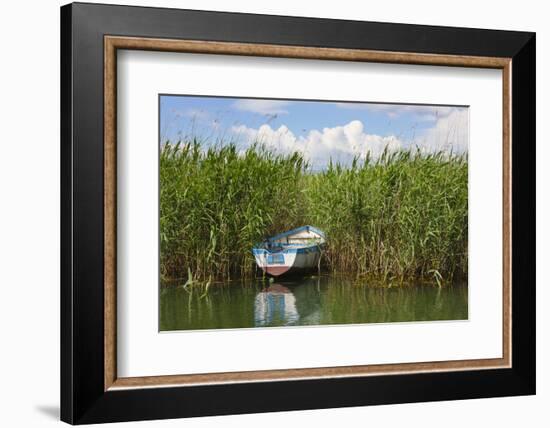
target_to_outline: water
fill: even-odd
[[[189,292],[181,287],[162,289],[160,295],[160,331],[207,329],[343,324],[447,320],[463,320],[468,318],[468,290],[466,285],[455,285],[442,288],[430,285],[385,288],[367,283],[338,277],[324,276],[318,278],[271,282],[263,279],[245,283],[236,281],[221,285],[212,285],[205,296],[199,291]]]

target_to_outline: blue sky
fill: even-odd
[[[427,152],[440,151],[466,152],[468,147],[468,107],[412,105],[288,100],[162,95],[160,99],[160,136],[163,143],[167,140],[173,142],[195,136],[209,144],[221,141],[233,141],[243,150],[255,141],[260,141],[272,150],[282,152],[301,151],[315,168],[323,168],[331,158],[342,163],[348,163],[356,156],[363,158],[368,152],[373,157],[377,157],[386,146],[389,150],[406,149],[414,145]]]

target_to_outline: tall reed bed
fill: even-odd
[[[305,175],[308,221],[322,228],[329,235],[330,243],[325,256],[327,266],[331,271],[350,272],[359,275],[370,275],[383,279],[401,280],[418,279],[432,279],[439,284],[459,275],[467,275],[468,187],[467,159],[463,156],[451,156],[442,153],[432,154],[423,154],[418,151],[404,151],[395,153],[384,153],[377,161],[356,162],[348,169],[332,164],[324,173]]]
[[[333,164],[321,172],[311,172],[301,154],[279,155],[256,145],[240,153],[233,143],[205,149],[198,140],[174,144],[167,143],[162,146],[160,160],[160,214],[161,276],[166,281],[175,279],[209,281],[255,276],[256,270],[251,251],[252,246],[267,236],[305,224],[312,224],[326,232],[328,243],[323,259],[324,270],[358,276],[367,275],[394,282],[418,279],[432,279],[440,285],[467,273],[467,160],[465,156],[442,154],[423,154],[418,151],[386,152],[377,160],[356,161],[349,167]]]
[[[197,140],[182,144],[164,144],[160,157],[160,218],[161,276],[166,279],[173,278],[218,279],[225,280],[253,275],[255,271],[251,249],[253,245],[267,235],[292,227],[302,218],[303,207],[302,189],[297,184],[303,178],[305,164],[303,158],[297,154],[286,156],[276,155],[265,150],[260,146],[252,147],[240,154],[235,145],[229,144],[204,150]]]

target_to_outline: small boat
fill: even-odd
[[[312,226],[306,225],[268,238],[252,250],[257,264],[266,274],[276,277],[283,275],[302,274],[318,269],[322,252],[326,244],[325,235],[322,231]]]

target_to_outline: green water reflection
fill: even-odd
[[[162,289],[160,295],[160,331],[173,330],[239,328],[335,324],[397,322],[446,320],[463,320],[468,318],[468,290],[466,285],[456,285],[440,288],[430,285],[385,288],[347,279],[324,276],[299,280],[270,282],[263,280],[244,283],[234,282],[222,285],[211,286],[207,294],[201,296],[201,292],[190,292],[180,287]]]

